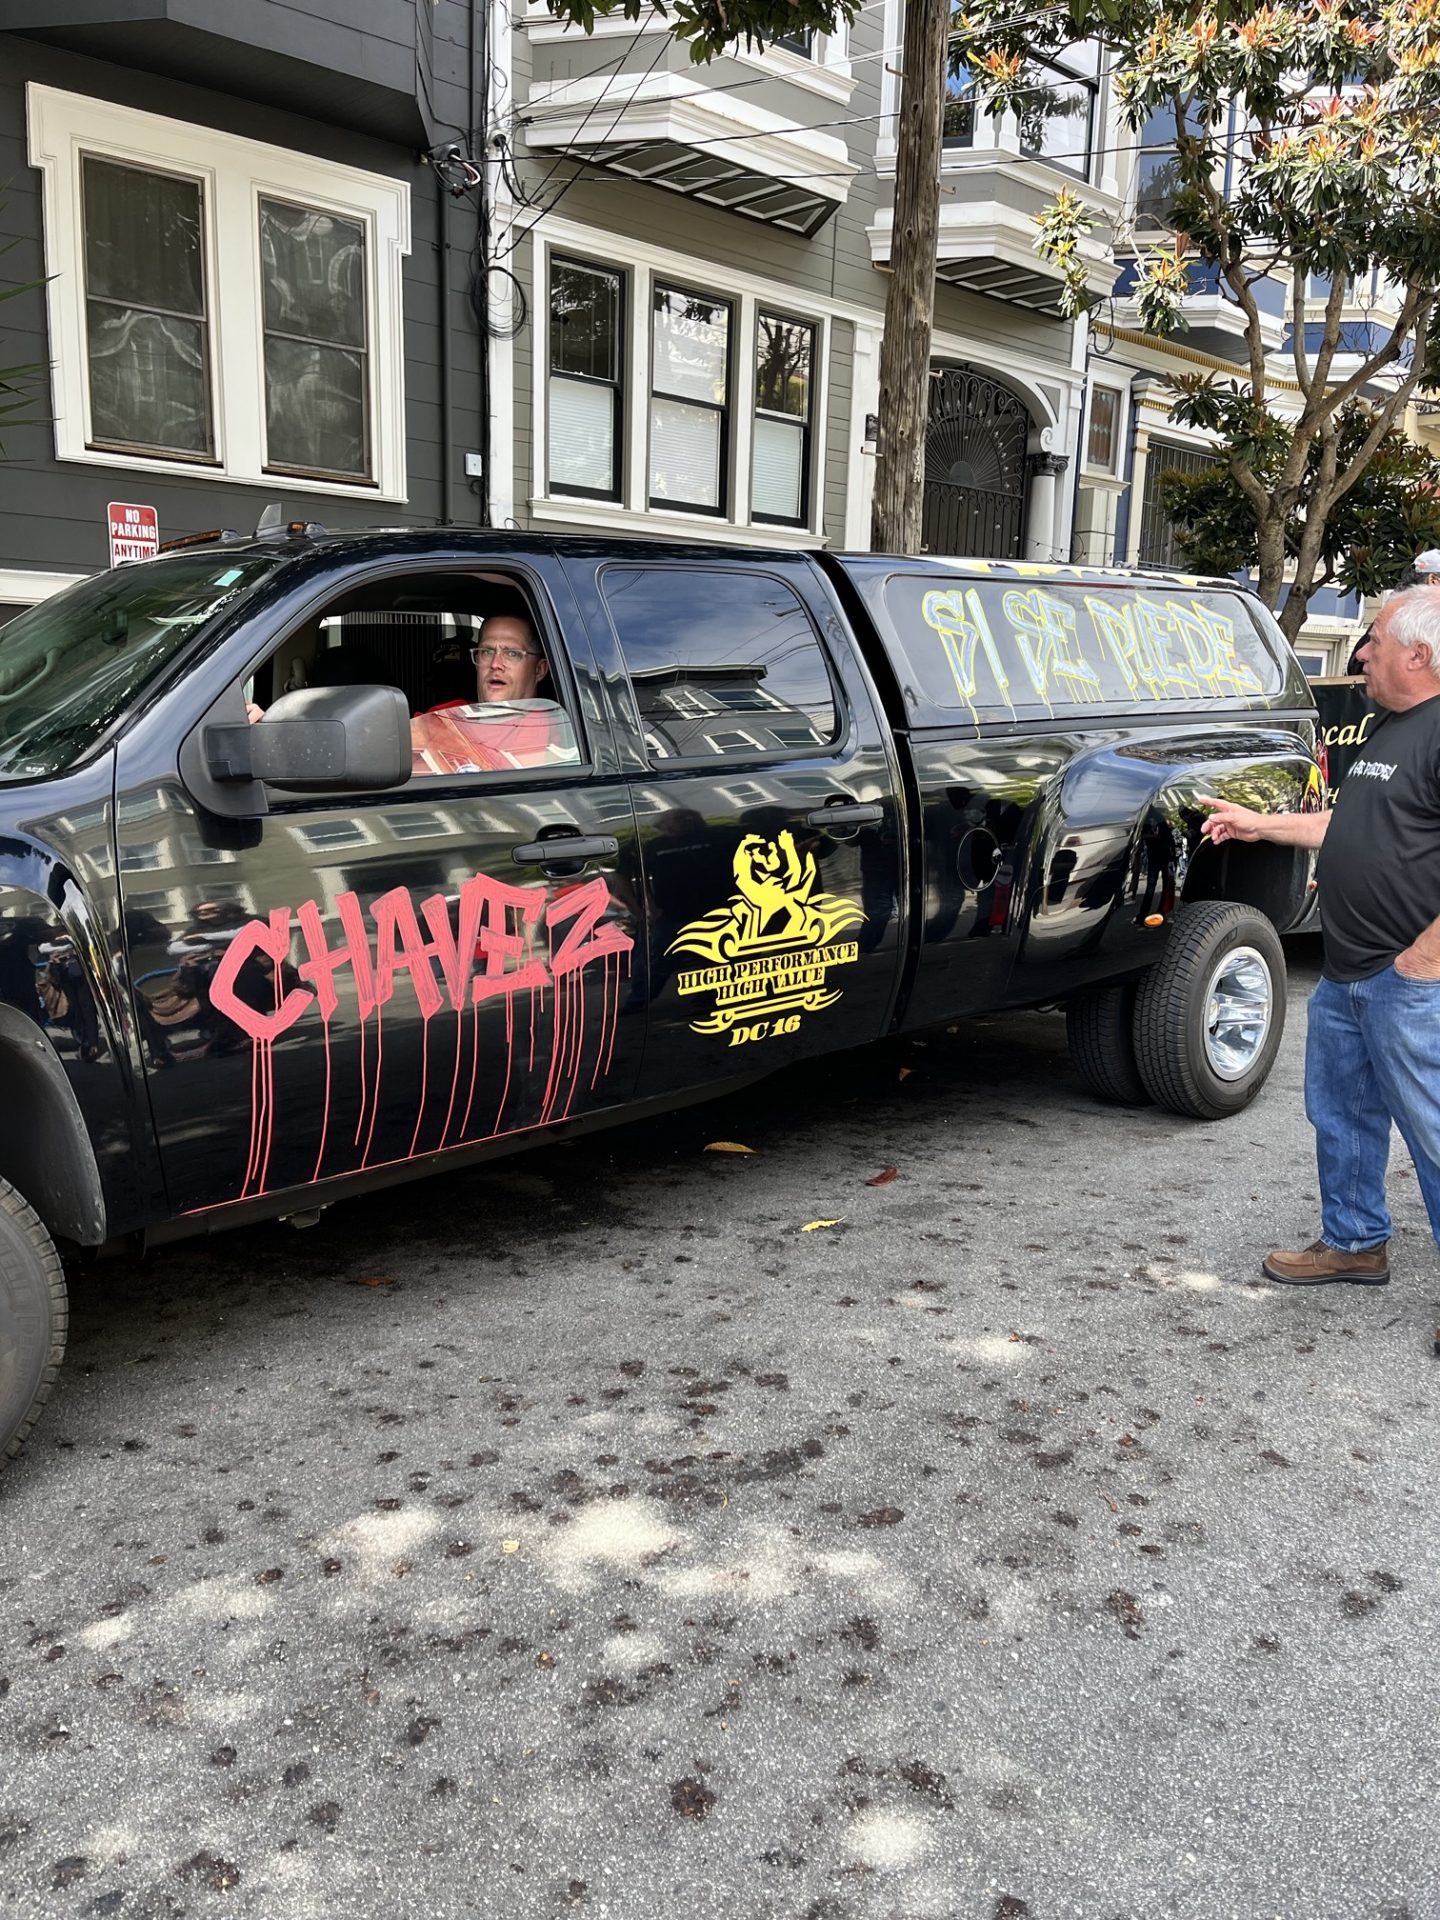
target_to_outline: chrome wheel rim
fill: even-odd
[[[1211,977],[1206,996],[1204,1037],[1207,1060],[1213,1072],[1225,1081],[1237,1081],[1252,1069],[1263,1050],[1270,1031],[1273,1014],[1274,992],[1270,969],[1264,957],[1253,947],[1241,946],[1227,952]]]

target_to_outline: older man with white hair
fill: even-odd
[[[1265,815],[1226,801],[1210,800],[1205,832],[1217,843],[1232,839],[1321,848],[1318,870],[1324,947],[1323,973],[1308,1006],[1306,1113],[1315,1130],[1321,1199],[1321,1238],[1305,1249],[1272,1251],[1261,1265],[1268,1279],[1286,1285],[1387,1284],[1392,1225],[1384,1194],[1392,1119],[1411,1151],[1433,1234],[1440,1243],[1440,699],[1440,592],[1423,585],[1396,594],[1386,603],[1358,654],[1369,697],[1382,710],[1330,813]]]

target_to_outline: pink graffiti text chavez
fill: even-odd
[[[609,1067],[620,1003],[620,975],[635,942],[606,915],[611,895],[600,877],[551,892],[543,886],[514,886],[480,873],[462,884],[457,900],[436,893],[421,902],[418,916],[409,890],[396,887],[370,903],[373,938],[357,894],[345,892],[334,903],[343,941],[330,946],[319,906],[313,900],[246,923],[229,944],[210,983],[210,1003],[253,1041],[251,1140],[241,1197],[265,1191],[275,1130],[273,1043],[314,1009],[325,1028],[324,1119],[312,1179],[319,1179],[325,1166],[331,1103],[330,1021],[340,1005],[335,977],[348,969],[359,1019],[359,1116],[354,1139],[361,1167],[368,1164],[380,1107],[384,1008],[393,999],[398,974],[408,975],[422,1021],[420,1092],[409,1155],[419,1152],[429,1095],[429,1022],[447,1006],[456,1015],[454,1059],[443,1126],[426,1152],[501,1133],[515,1065],[516,996],[526,993],[529,1004],[529,1066],[535,1065],[537,1019],[550,1003],[551,1045],[539,1123],[567,1117],[576,1089],[586,1041],[586,970],[599,963],[604,984],[591,1087]],[[472,1136],[470,1122],[481,1061],[480,1009],[499,999],[505,1010],[505,1079],[493,1125]],[[459,1127],[451,1134],[460,1088],[466,1009],[471,1029],[470,1085]],[[292,935],[297,922],[306,958],[291,966]],[[367,1027],[374,1019],[373,1061],[367,1059]],[[256,969],[274,985],[255,993]]]

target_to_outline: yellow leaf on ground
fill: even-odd
[[[832,1228],[842,1223],[844,1216],[834,1219],[818,1219],[804,1225],[800,1230],[807,1233],[822,1229]]]
[[[518,1552],[520,1545],[519,1540],[506,1540],[501,1543],[505,1554],[512,1554]]]
[[[708,1152],[718,1152],[738,1154],[754,1154],[756,1150],[746,1145],[729,1141],[715,1141],[707,1144],[704,1150]]]

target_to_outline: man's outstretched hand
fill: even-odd
[[[1216,844],[1231,840],[1254,842],[1262,837],[1262,829],[1267,817],[1255,810],[1204,794],[1197,796],[1203,806],[1211,810],[1209,816],[1202,825],[1202,834]]]

